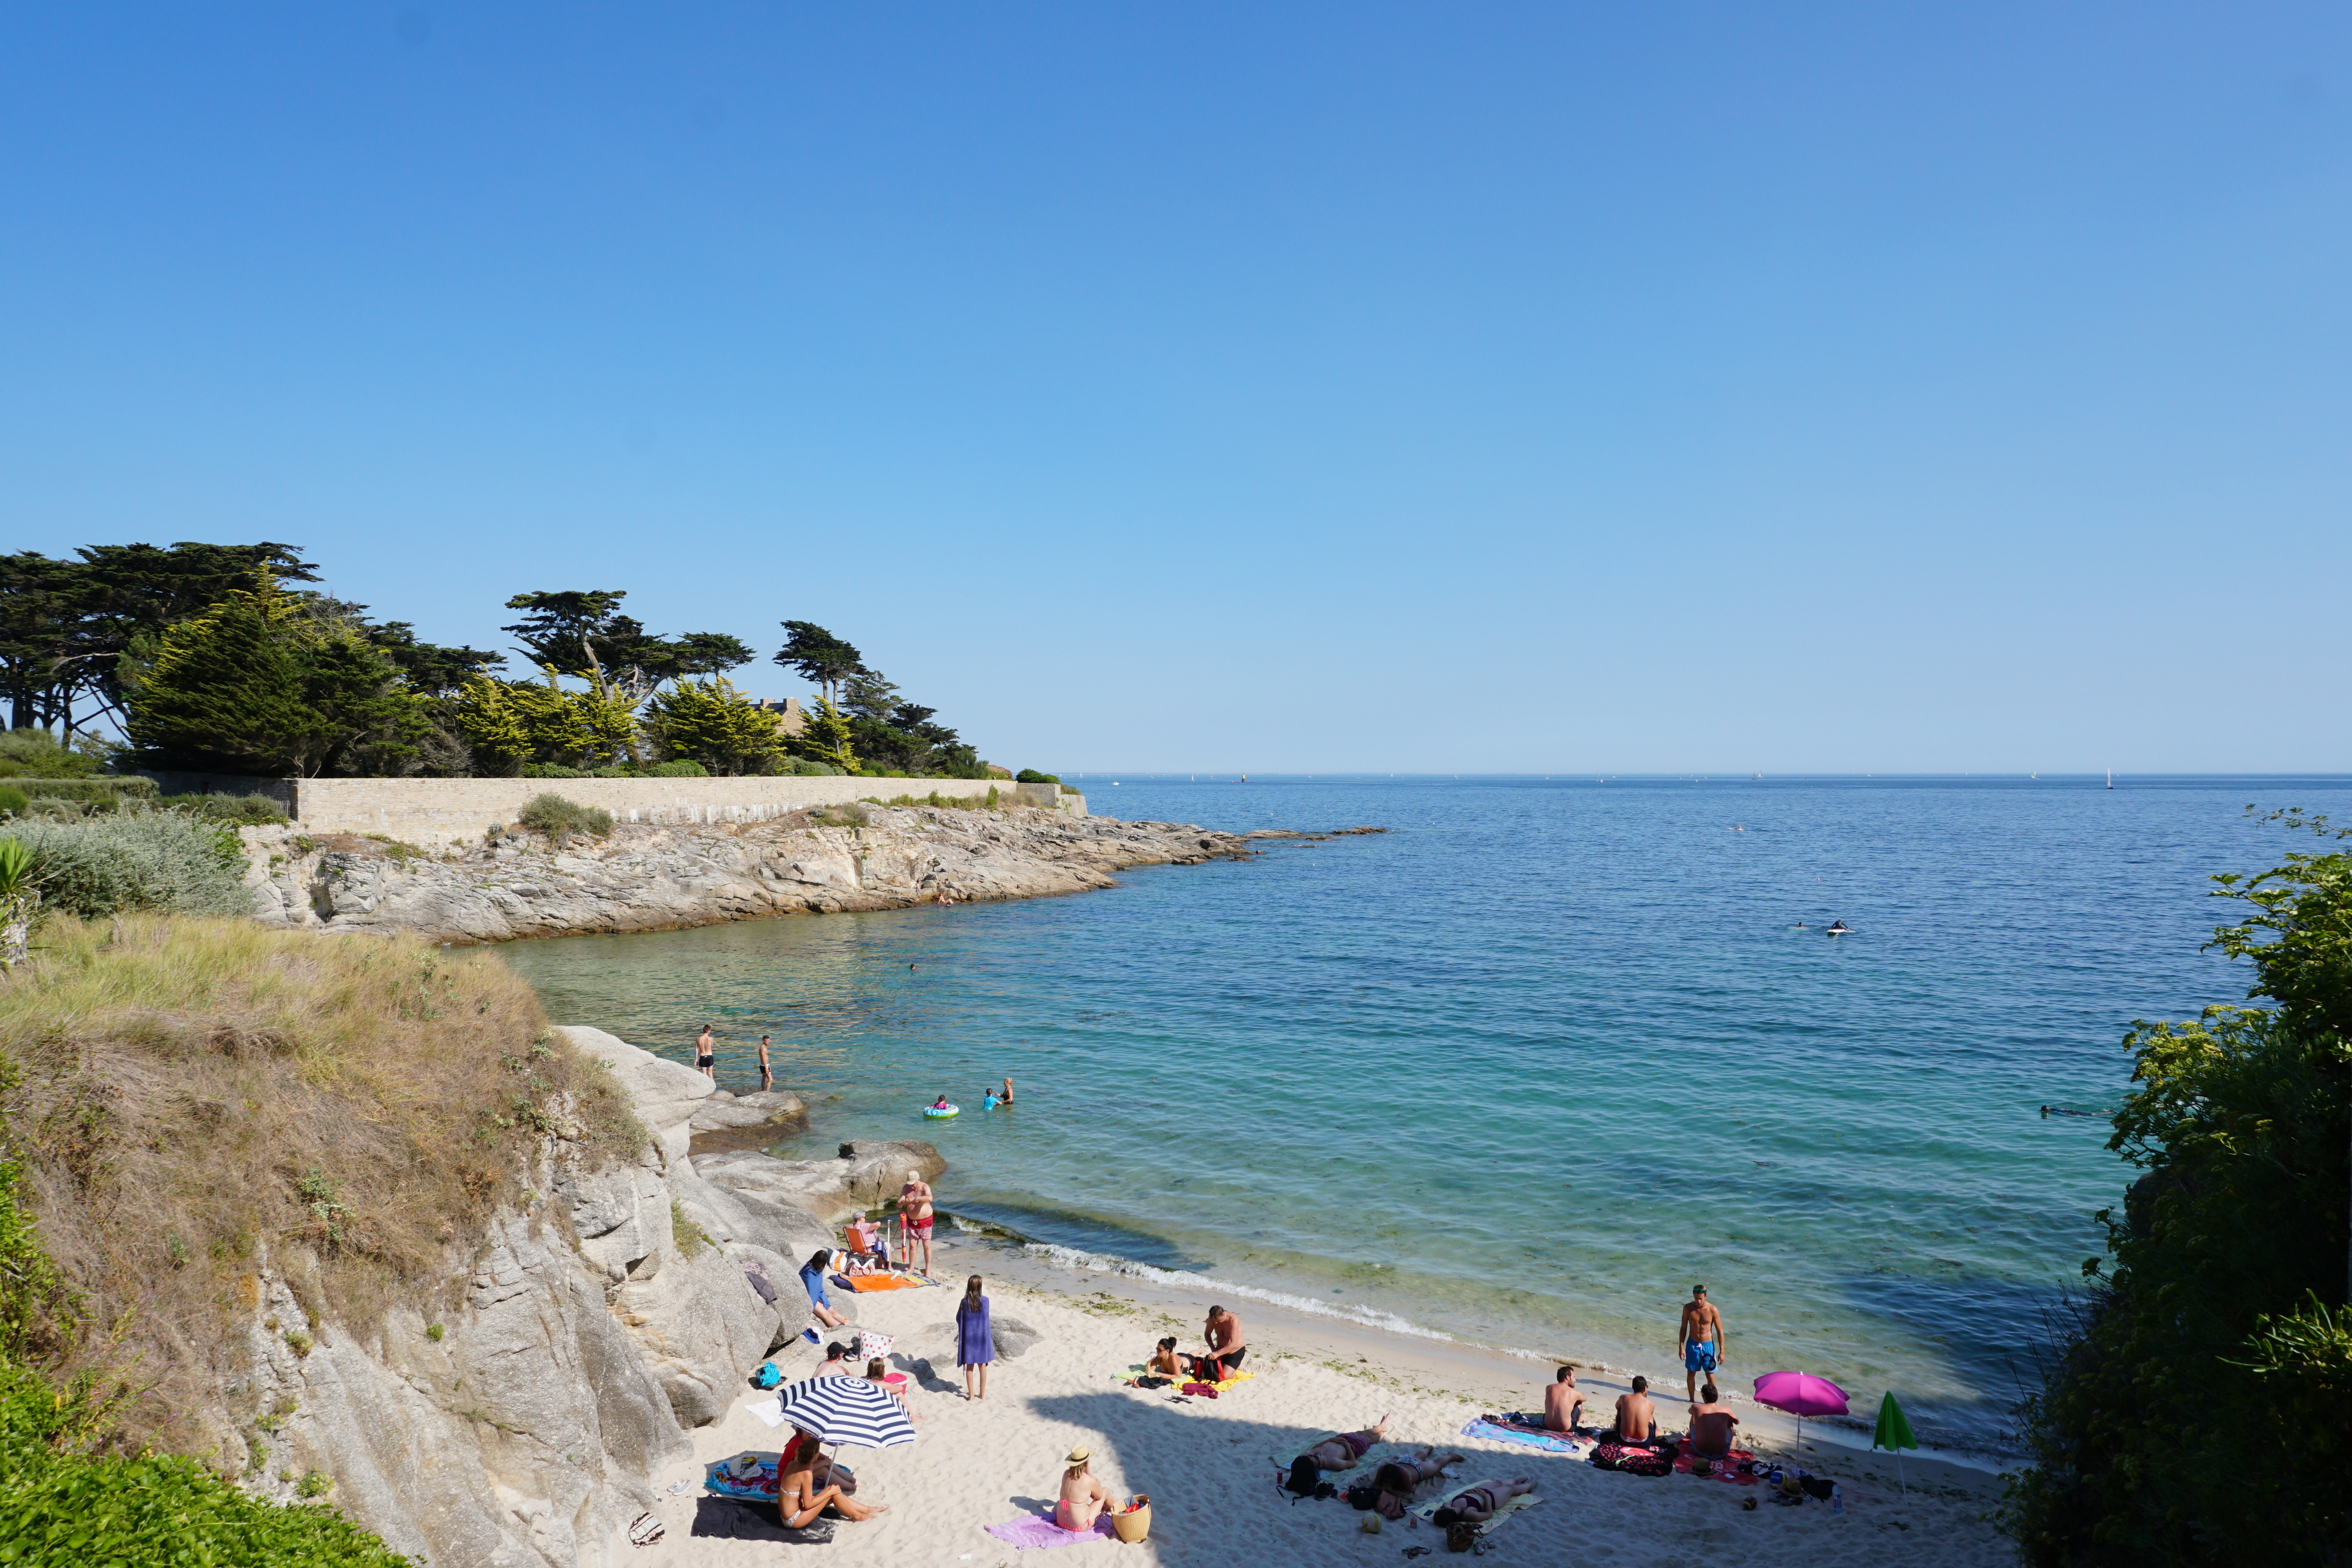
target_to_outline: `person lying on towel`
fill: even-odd
[[[1430,1516],[1433,1524],[1449,1531],[1456,1522],[1475,1526],[1494,1518],[1514,1498],[1533,1492],[1534,1486],[1530,1478],[1519,1477],[1505,1480],[1479,1483],[1463,1490]]]

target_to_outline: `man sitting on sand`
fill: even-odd
[[[1213,1383],[1222,1382],[1230,1377],[1239,1369],[1246,1354],[1246,1345],[1243,1327],[1236,1315],[1219,1305],[1210,1307],[1203,1335],[1210,1354],[1197,1362],[1197,1374],[1202,1381]]]
[[[1090,1450],[1083,1446],[1073,1448],[1067,1456],[1055,1512],[1056,1522],[1066,1531],[1082,1533],[1091,1530],[1097,1518],[1112,1500],[1106,1486],[1090,1473]]]
[[[1636,1375],[1633,1380],[1630,1392],[1619,1397],[1615,1405],[1615,1425],[1612,1435],[1618,1442],[1625,1444],[1647,1444],[1654,1440],[1656,1429],[1654,1406],[1647,1394],[1647,1377]]]
[[[1572,1434],[1576,1429],[1576,1420],[1584,1403],[1584,1396],[1577,1385],[1574,1365],[1563,1365],[1559,1369],[1555,1383],[1545,1390],[1543,1425],[1546,1430]]]
[[[1738,1418],[1720,1402],[1717,1385],[1711,1380],[1701,1388],[1702,1401],[1690,1406],[1690,1435],[1694,1458],[1718,1460],[1727,1457],[1731,1448],[1733,1430],[1738,1424]]]

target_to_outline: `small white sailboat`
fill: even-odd
[[[2114,788],[2112,768],[2106,770],[2106,778],[2105,788],[2111,791]]]

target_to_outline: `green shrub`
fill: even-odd
[[[1059,777],[1029,768],[1024,768],[1015,775],[1015,781],[1021,783],[1060,783]]]
[[[566,843],[575,832],[602,837],[611,832],[612,816],[605,810],[583,806],[549,791],[534,797],[517,816],[520,825],[548,836],[555,844]]]
[[[5,834],[23,840],[34,855],[43,904],[90,920],[132,911],[154,911],[189,915],[243,915],[252,913],[252,894],[241,883],[246,862],[234,830],[192,820],[176,812],[134,810],[76,822],[21,821],[10,825]]]
[[[170,810],[205,821],[235,826],[286,825],[290,821],[273,799],[263,795],[209,793],[172,797],[165,802]]]
[[[838,767],[804,758],[798,758],[778,771],[786,776],[816,777],[841,777],[844,771]]]
[[[32,796],[89,803],[113,804],[131,801],[152,801],[159,792],[154,779],[134,777],[64,779],[17,778],[10,779],[11,785]]]
[[[812,821],[817,825],[830,827],[865,827],[870,825],[872,818],[862,804],[849,803],[824,808],[814,813]]]
[[[656,764],[647,770],[646,776],[659,778],[709,778],[709,770],[700,763],[690,759],[680,758]]]
[[[286,1507],[252,1498],[187,1458],[150,1453],[137,1458],[96,1458],[91,1451],[110,1434],[111,1409],[89,1375],[55,1383],[34,1366],[41,1338],[71,1337],[83,1309],[36,1240],[32,1220],[16,1202],[17,1166],[0,1162],[0,1562],[19,1565],[78,1563],[156,1568],[180,1564],[251,1564],[263,1568],[405,1568],[407,1561],[329,1508]],[[265,1448],[251,1439],[247,1468],[258,1469]]]
[[[0,785],[0,811],[22,816],[26,810],[29,804],[28,797],[19,789]]]
[[[68,779],[83,778],[98,773],[100,764],[99,758],[79,745],[71,748],[60,746],[52,733],[43,728],[30,727],[0,733],[0,777],[18,777]]]

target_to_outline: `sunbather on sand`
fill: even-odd
[[[1413,1456],[1382,1463],[1373,1473],[1375,1494],[1372,1508],[1388,1520],[1402,1519],[1414,1491],[1425,1481],[1441,1478],[1448,1466],[1462,1461],[1466,1457],[1457,1453],[1437,1458],[1433,1448],[1424,1446]]]
[[[1692,1452],[1696,1458],[1720,1458],[1727,1457],[1730,1450],[1734,1428],[1738,1425],[1738,1417],[1719,1402],[1717,1386],[1710,1381],[1701,1388],[1702,1401],[1690,1406]]]
[[[1533,1492],[1534,1487],[1530,1478],[1519,1477],[1507,1480],[1480,1483],[1465,1490],[1431,1515],[1432,1522],[1445,1529],[1459,1521],[1475,1526],[1490,1519],[1516,1497]]]
[[[831,1307],[825,1283],[825,1276],[832,1267],[834,1253],[833,1249],[819,1249],[800,1270],[800,1277],[811,1303],[811,1312],[818,1322],[828,1328],[839,1328],[847,1322],[847,1318]]]
[[[1632,1382],[1632,1391],[1616,1401],[1616,1421],[1612,1435],[1622,1443],[1646,1443],[1654,1439],[1656,1429],[1654,1408],[1647,1395],[1647,1377],[1636,1375]]]
[[[813,1437],[796,1431],[793,1440],[780,1458],[779,1511],[786,1526],[802,1529],[814,1522],[829,1505],[851,1521],[863,1521],[887,1510],[887,1505],[862,1505],[834,1484],[815,1487],[813,1467],[820,1447]]]
[[[1564,1365],[1559,1369],[1555,1383],[1545,1390],[1543,1427],[1548,1430],[1567,1433],[1575,1431],[1576,1419],[1584,1403],[1584,1395],[1577,1385],[1574,1365]]]
[[[1172,1378],[1183,1375],[1176,1348],[1178,1342],[1174,1336],[1169,1336],[1159,1341],[1155,1351],[1146,1365],[1146,1373]]]
[[[1319,1469],[1335,1470],[1351,1467],[1374,1445],[1385,1440],[1390,1416],[1384,1415],[1373,1427],[1337,1435],[1301,1453],[1299,1458],[1312,1461]]]
[[[1067,1456],[1055,1512],[1056,1521],[1066,1531],[1081,1533],[1090,1530],[1104,1509],[1111,1503],[1110,1494],[1098,1479],[1092,1476],[1090,1469],[1090,1449],[1083,1446],[1073,1448]]]

